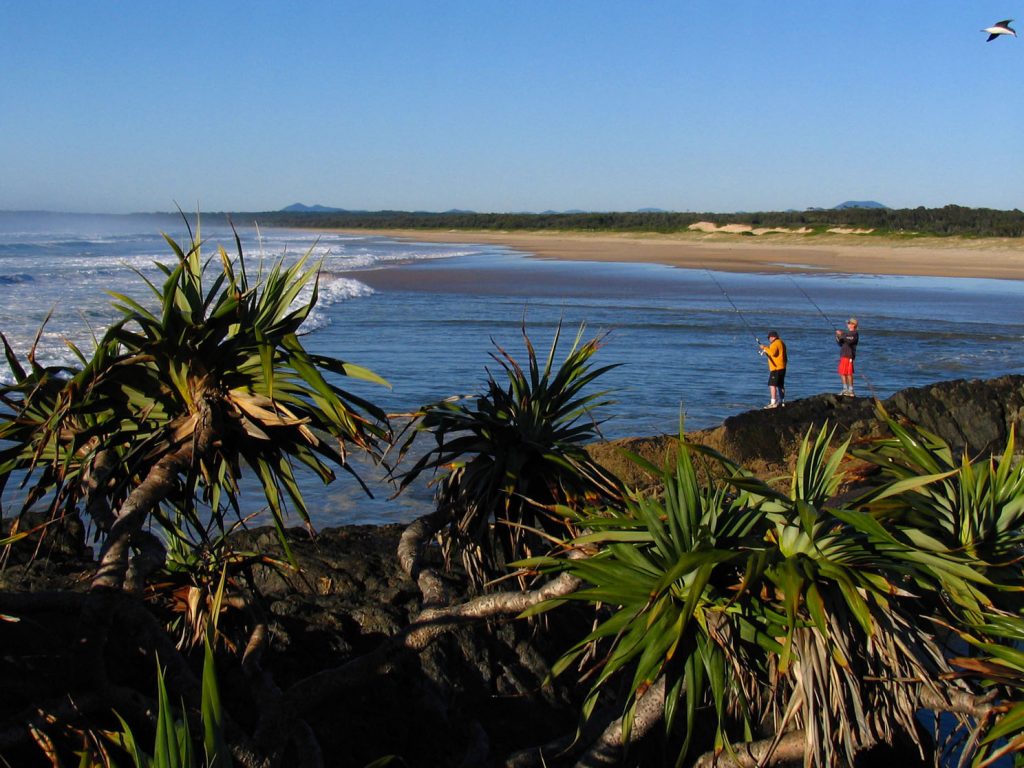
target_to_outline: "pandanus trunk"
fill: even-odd
[[[208,398],[197,398],[196,425],[190,438],[176,444],[152,466],[145,478],[128,496],[115,515],[100,556],[100,564],[91,589],[123,589],[128,571],[130,550],[132,542],[151,513],[177,486],[179,476],[190,469],[195,461],[206,453],[216,438],[215,411]]]

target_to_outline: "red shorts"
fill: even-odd
[[[839,359],[838,370],[839,376],[844,376],[853,375],[854,371],[854,364],[852,358],[842,357]]]

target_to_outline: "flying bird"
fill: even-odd
[[[1012,19],[1007,19],[996,23],[992,26],[986,28],[980,31],[990,33],[986,41],[989,42],[1002,35],[1008,35],[1017,36],[1016,31],[1009,26]]]

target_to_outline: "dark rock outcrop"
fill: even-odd
[[[401,653],[390,672],[356,684],[318,708],[308,719],[329,765],[359,768],[387,755],[398,755],[398,766],[473,766],[490,764],[495,758],[573,731],[578,702],[563,684],[546,685],[551,663],[585,632],[590,615],[557,612],[543,626],[509,619],[483,624],[474,622],[450,631],[419,653]],[[262,566],[253,570],[253,581],[265,610],[271,638],[264,656],[264,666],[284,690],[297,681],[368,654],[411,623],[423,607],[418,587],[402,572],[395,556],[403,525],[326,528],[314,537],[296,528],[287,535],[298,569]],[[283,561],[285,555],[273,529],[260,529],[237,536],[237,545]]]
[[[1002,450],[1011,430],[1018,436],[1024,427],[1024,376],[1005,376],[990,380],[956,380],[919,388],[903,390],[893,395],[885,403],[890,412],[900,414],[908,420],[938,435],[958,451],[966,451],[971,455],[979,455]]]
[[[482,766],[524,747],[537,745],[574,731],[580,701],[565,684],[547,684],[552,662],[587,631],[592,615],[581,609],[556,612],[543,622],[515,621],[512,616],[489,622],[468,622],[449,631],[418,653],[397,649],[385,672],[359,676],[304,714],[327,766],[361,768],[388,755],[396,756],[395,766]],[[231,543],[238,553],[258,553],[261,560],[250,568],[253,613],[267,625],[260,666],[276,687],[286,692],[293,684],[373,653],[414,621],[423,608],[420,591],[400,568],[395,554],[404,525],[332,527],[314,535],[298,527],[285,533],[295,563],[291,565],[274,529],[262,528],[235,534]],[[53,546],[34,561],[16,563],[0,572],[0,724],[46,703],[87,694],[92,676],[68,672],[83,663],[75,648],[89,614],[88,577],[95,565],[81,539],[78,546]],[[108,673],[122,685],[145,691],[152,685],[156,649],[137,639],[136,629],[113,618],[107,643]],[[232,656],[217,660],[225,709],[248,730],[255,728],[259,715],[257,693]],[[0,729],[0,762],[26,766],[48,766],[42,751],[27,740],[13,747]],[[245,636],[252,628],[251,620],[230,611],[221,619],[222,630]],[[167,623],[176,616],[157,595],[136,607]],[[115,727],[109,706],[91,714],[107,718],[103,727]],[[284,756],[284,765],[311,764],[292,754]],[[22,539],[22,555],[39,544]],[[20,619],[7,624],[5,615]]]
[[[822,394],[794,401],[781,408],[746,412],[727,418],[721,426],[686,434],[688,440],[708,446],[759,474],[774,474],[788,471],[801,441],[811,426],[833,426],[840,439],[850,438],[854,444],[887,434],[886,426],[875,414],[875,402],[869,398]],[[1018,436],[1024,428],[1024,376],[1010,375],[988,380],[955,380],[900,391],[881,403],[889,415],[918,425],[942,438],[956,451],[976,456],[1002,450],[1012,428]],[[674,456],[677,435],[623,439],[592,447],[591,452],[602,464],[629,483],[644,483],[643,473],[620,454],[619,448],[624,448],[662,466]]]

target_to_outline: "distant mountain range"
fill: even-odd
[[[839,210],[857,208],[880,209],[888,209],[889,207],[876,201],[846,201],[835,206],[834,209]]]
[[[300,203],[295,203],[282,209],[281,212],[296,213],[338,213],[345,212],[345,209],[320,205],[307,205]]]

